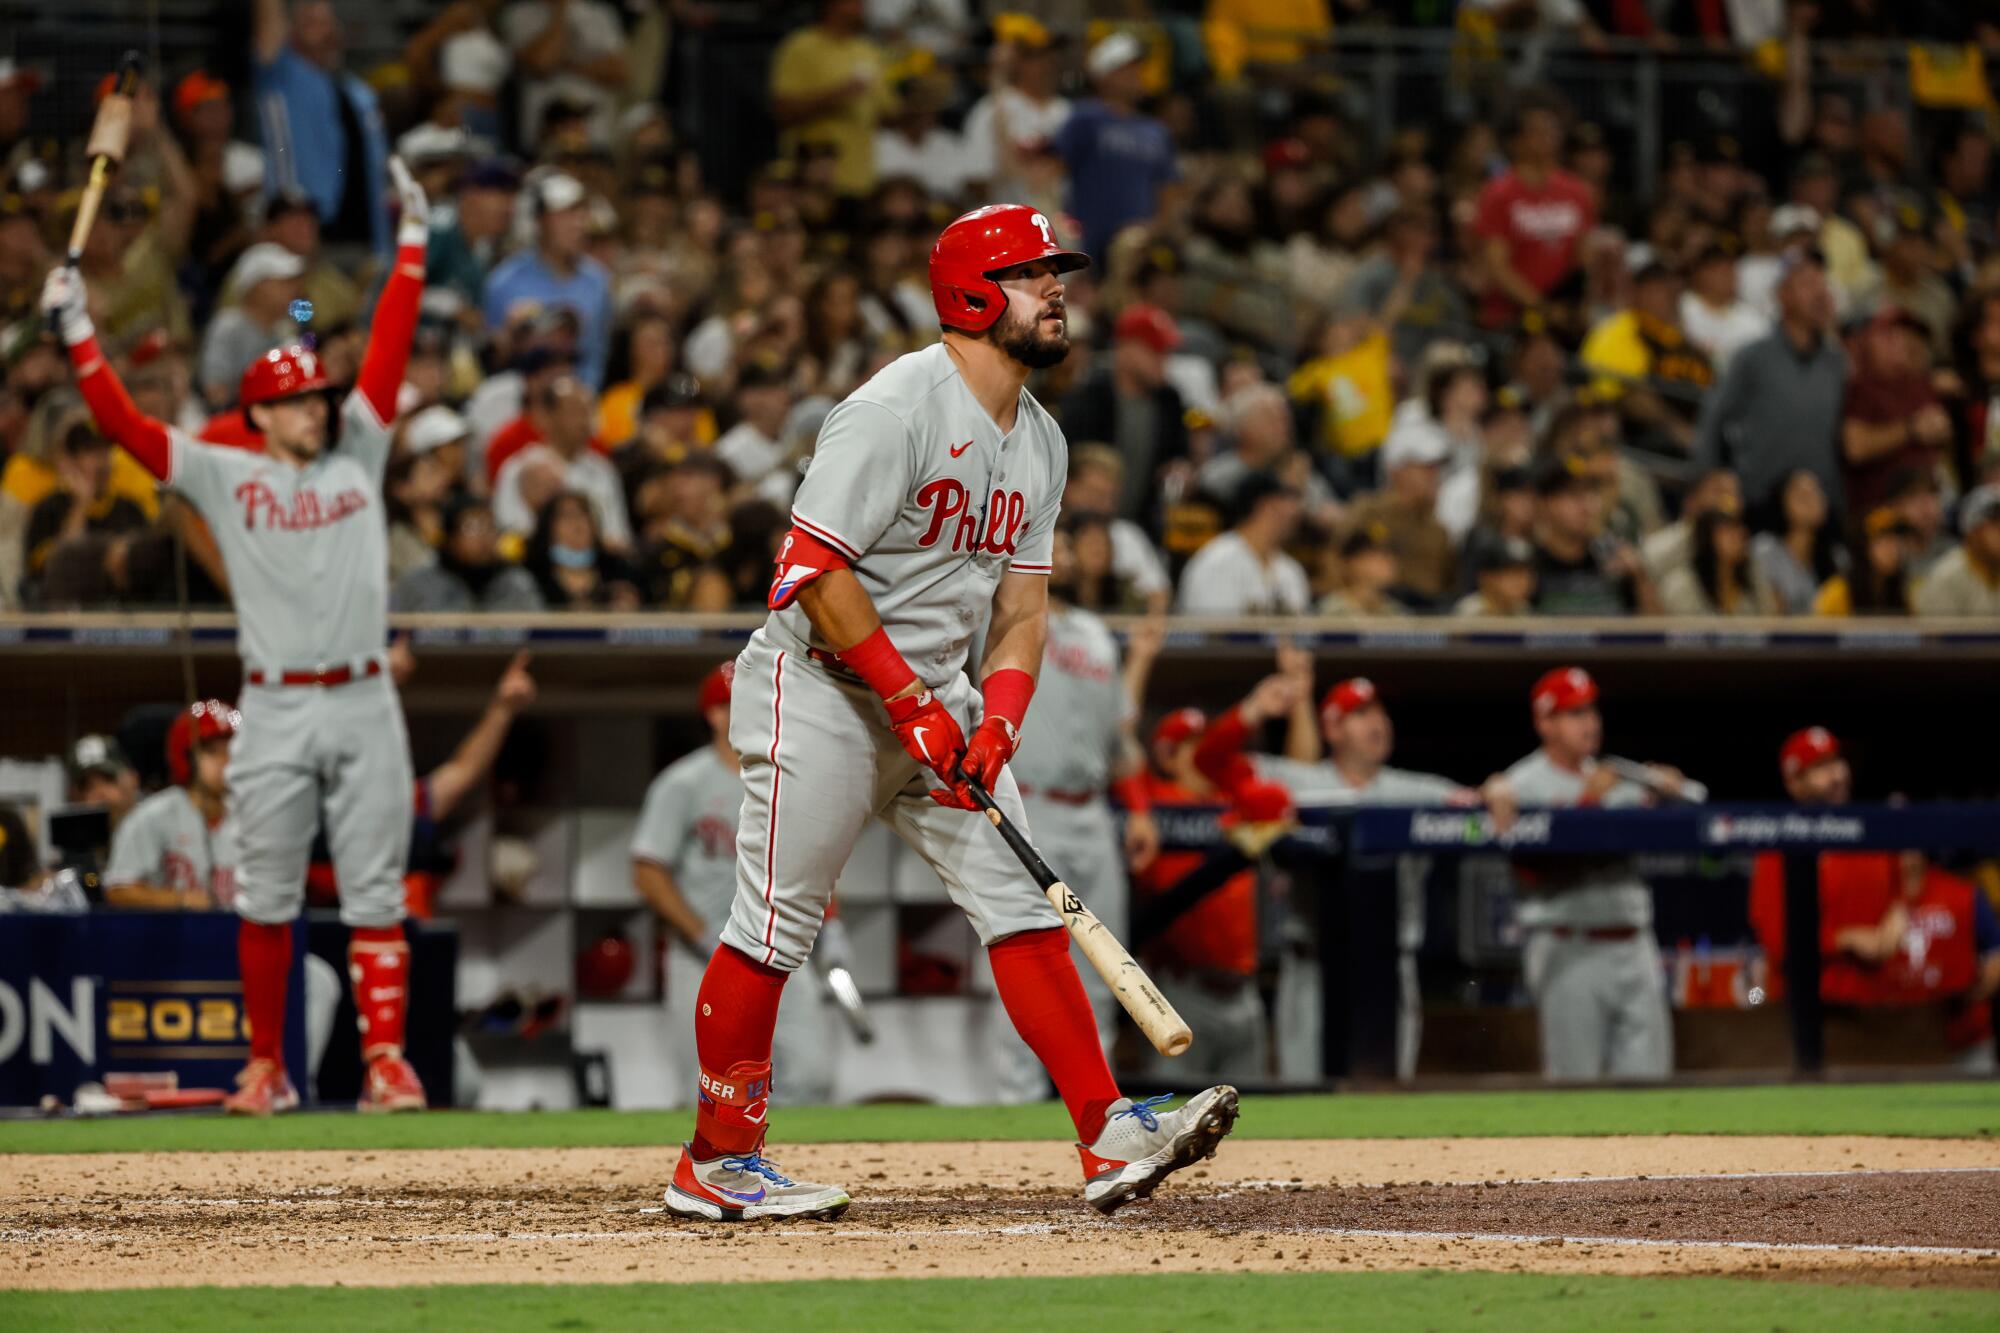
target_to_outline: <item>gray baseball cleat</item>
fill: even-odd
[[[1161,1112],[1153,1109],[1169,1099],[1164,1095],[1135,1102],[1126,1097],[1113,1104],[1097,1141],[1090,1145],[1078,1145],[1086,1177],[1085,1200],[1106,1216],[1130,1201],[1147,1198],[1169,1174],[1213,1155],[1218,1144],[1230,1131],[1238,1116],[1238,1094],[1235,1088],[1223,1084],[1198,1093],[1177,1110]]]
[[[679,1216],[717,1221],[728,1221],[785,1218],[837,1219],[851,1204],[847,1192],[839,1187],[791,1180],[758,1153],[722,1156],[708,1161],[695,1161],[690,1145],[685,1144],[673,1180],[664,1195],[668,1209]]]

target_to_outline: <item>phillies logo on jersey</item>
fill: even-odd
[[[950,549],[955,552],[984,550],[997,555],[1012,555],[1025,527],[1026,498],[1020,491],[993,490],[982,512],[972,511],[970,490],[959,480],[947,477],[928,482],[915,494],[918,506],[932,511],[928,525],[917,544],[928,548],[942,540],[947,524],[951,524]],[[985,531],[979,531],[983,519]]]
[[[706,856],[711,859],[719,859],[732,850],[736,840],[736,831],[732,822],[713,815],[704,815],[696,821],[693,831]]]
[[[234,491],[235,498],[244,505],[245,528],[256,530],[261,515],[264,528],[286,531],[305,531],[330,525],[366,508],[369,497],[358,489],[348,489],[324,498],[316,491],[306,490],[296,493],[287,506],[265,482],[253,479],[242,483]]]

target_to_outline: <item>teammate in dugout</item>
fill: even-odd
[[[692,957],[706,962],[716,951],[737,890],[737,837],[744,792],[739,758],[729,743],[732,661],[710,671],[698,690],[698,708],[711,730],[711,741],[666,767],[649,786],[631,842],[634,887],[672,929]],[[772,1093],[777,1104],[812,1104],[832,1101],[834,1089],[834,1038],[820,988],[810,984],[786,988],[773,1035],[773,1065],[786,1069],[784,1085]],[[699,971],[668,961],[664,1000],[677,1025],[685,1022],[689,1056],[693,1056]],[[836,916],[827,920],[811,955],[822,967],[842,952],[844,929]]]
[[[1144,698],[1150,673],[1164,640],[1164,622],[1151,619],[1134,632],[1124,661],[1110,629],[1095,615],[1073,604],[1077,568],[1066,514],[1052,540],[1047,637],[1034,705],[1021,728],[1019,752],[1011,765],[1038,849],[1121,940],[1127,937],[1129,891],[1125,867],[1143,872],[1158,852],[1159,838],[1146,798],[1143,753],[1135,736],[1136,701]],[[1033,1052],[1010,1031],[1000,1031],[999,1100],[1006,1104],[1040,1100],[1047,1096],[1048,1080]],[[1096,1016],[1100,1044],[1110,1057],[1121,1006],[1094,969],[1079,969]],[[1106,800],[1107,790],[1117,795],[1127,815],[1122,837]]]
[[[386,671],[387,543],[381,484],[424,279],[428,201],[400,161],[389,161],[401,209],[395,266],[381,294],[356,386],[342,404],[338,448],[330,449],[326,378],[313,351],[296,345],[266,353],[245,370],[239,399],[266,445],[261,453],[206,445],[138,411],[98,346],[81,277],[74,268],[56,268],[45,281],[41,307],[56,323],[98,427],[201,512],[220,547],[239,620],[245,683],[227,781],[240,835],[236,909],[251,1057],[226,1105],[231,1112],[266,1115],[295,1108],[300,1098],[283,1065],[282,1039],[293,922],[302,908],[307,860],[315,827],[324,819],[339,879],[366,1064],[361,1110],[421,1110],[425,1093],[402,1052],[409,960],[402,875],[410,833],[411,759],[400,704]]]
[[[1557,1080],[1664,1079],[1672,1072],[1672,1027],[1662,963],[1654,934],[1651,892],[1630,856],[1585,857],[1573,856],[1515,857],[1518,920],[1525,933],[1523,962],[1526,984],[1537,1002],[1544,1072]],[[1522,807],[1630,806],[1705,799],[1705,789],[1665,765],[1628,766],[1601,759],[1602,727],[1596,681],[1580,667],[1564,667],[1546,673],[1531,690],[1531,712],[1543,745],[1508,769],[1505,775]],[[1644,775],[1641,781],[1620,774],[1623,767]]]
[[[988,949],[996,986],[1017,1030],[1049,1071],[1076,1127],[1088,1202],[1107,1213],[1212,1151],[1236,1118],[1235,1089],[1211,1087],[1174,1112],[1121,1096],[1099,1046],[1093,1016],[1056,911],[972,801],[967,779],[984,784],[1009,819],[1027,825],[1008,762],[1016,748],[1043,657],[1052,538],[1066,471],[1061,431],[1024,387],[1031,370],[1058,364],[1069,350],[1061,275],[1089,261],[1056,245],[1048,219],[1026,206],[995,205],[962,216],[943,231],[930,255],[930,276],[944,341],[897,359],[829,413],[797,494],[769,597],[772,613],[736,661],[730,739],[743,764],[736,900],[700,987],[696,1023],[701,1071],[695,1129],[665,1197],[672,1212],[711,1219],[840,1215],[850,1202],[843,1188],[789,1180],[763,1156],[776,1016],[784,984],[810,952],[838,876],[866,820],[879,817],[931,864]],[[965,674],[968,645],[985,629],[977,692]]]
[[[116,908],[204,910],[212,906],[228,909],[234,905],[238,833],[227,807],[226,766],[241,716],[233,706],[216,698],[194,703],[175,717],[164,744],[171,785],[140,801],[114,832],[109,862],[104,878],[106,904]]]
[[[1371,679],[1356,676],[1336,683],[1320,701],[1316,730],[1311,713],[1312,658],[1302,650],[1282,649],[1278,670],[1209,727],[1195,755],[1196,765],[1222,790],[1240,784],[1248,767],[1260,778],[1285,786],[1296,806],[1487,807],[1499,828],[1509,827],[1515,815],[1515,795],[1505,775],[1493,775],[1476,789],[1444,776],[1391,767],[1396,734],[1388,711]],[[1301,899],[1286,926],[1274,1001],[1279,1076],[1290,1081],[1318,1082],[1323,1075],[1321,969],[1315,937],[1316,916]],[[1422,997],[1416,962],[1425,936],[1425,883],[1431,861],[1427,856],[1396,857],[1398,974],[1397,1077],[1414,1079],[1422,1029]],[[1266,721],[1278,716],[1289,720],[1286,754],[1243,757],[1242,748]],[[1318,753],[1322,737],[1328,752],[1323,760]]]

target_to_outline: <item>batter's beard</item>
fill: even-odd
[[[1030,323],[1016,322],[1009,316],[1005,316],[987,333],[988,340],[1009,356],[1032,369],[1046,369],[1060,364],[1067,356],[1069,349],[1066,319],[1061,332],[1051,337],[1045,337],[1039,333],[1040,318]]]

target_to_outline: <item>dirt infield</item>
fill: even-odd
[[[1103,1220],[1080,1202],[1073,1151],[1051,1144],[874,1144],[801,1147],[780,1159],[796,1175],[845,1182],[857,1203],[842,1222],[730,1226],[678,1222],[657,1207],[675,1150],[461,1150],[451,1151],[10,1156],[0,1187],[0,1286],[68,1289],[195,1284],[388,1284],[455,1281],[767,1280],[780,1277],[1071,1274],[1436,1267],[1545,1272],[1720,1274],[2000,1289],[2000,1144],[1970,1140],[1662,1137],[1236,1142],[1143,1204]]]

